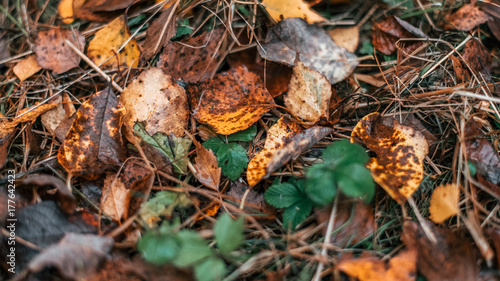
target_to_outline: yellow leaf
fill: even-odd
[[[287,18],[301,18],[305,20],[311,24],[327,20],[311,9],[307,4],[300,0],[263,0],[262,4],[265,8],[271,17],[277,22]]]
[[[334,41],[337,45],[345,49],[350,52],[354,52],[357,48],[359,41],[359,26],[353,26],[351,27],[339,27],[332,29],[329,33],[330,36]]]
[[[58,6],[58,10],[60,17],[61,17],[64,24],[70,24],[74,21],[73,16],[73,0],[61,0],[61,1]]]
[[[108,66],[114,66],[126,64],[127,66],[135,67],[139,64],[140,51],[135,39],[131,39],[127,44],[120,52],[117,56],[115,55],[123,44],[128,41],[131,35],[123,15],[111,22],[104,28],[98,31],[93,39],[89,44],[87,52],[88,57],[95,63],[99,65],[107,60],[109,60],[103,65]]]
[[[458,213],[459,191],[459,187],[453,184],[446,184],[438,187],[434,190],[430,200],[430,205],[429,209],[430,213],[430,219],[436,223],[441,223],[452,216],[456,215]]]

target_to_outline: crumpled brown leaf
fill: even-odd
[[[466,43],[464,49],[463,54],[463,58],[467,65],[468,65],[475,71],[483,73],[487,77],[489,77],[491,71],[492,65],[492,57],[489,52],[487,48],[477,39],[473,38]]]
[[[466,3],[456,11],[450,14],[445,15],[444,20],[446,30],[450,30],[455,29],[463,31],[469,31],[474,28],[478,25],[483,23],[489,20],[490,18],[488,14],[480,10],[478,6],[473,3]]]
[[[208,187],[217,191],[219,190],[219,187],[221,175],[221,169],[218,165],[217,159],[212,150],[209,150],[204,147],[195,139],[191,138],[196,146],[196,150],[197,154],[195,158],[195,164],[193,165],[196,170],[192,171],[199,182]]]
[[[307,24],[304,20],[297,18],[283,20],[275,27],[268,31],[265,41],[259,49],[259,52],[262,57],[272,61],[278,62],[293,66],[297,55],[299,61],[303,62],[305,66],[317,71],[326,76],[330,83],[334,84],[343,80],[350,75],[358,63],[355,56],[344,49],[337,46],[328,34],[322,29],[316,26]]]
[[[142,53],[141,54],[141,61],[146,61],[150,59],[165,46],[169,43],[171,38],[176,35],[176,27],[177,27],[175,14],[171,17],[169,22],[167,22],[172,12],[172,8],[162,11],[159,17],[153,21],[151,25],[148,27],[147,32],[146,38],[141,46]],[[166,29],[164,32],[163,30],[166,24]],[[169,75],[173,75],[170,72]]]
[[[418,37],[423,38],[428,37],[423,32],[409,24],[409,23],[393,15],[385,17],[382,21],[374,23],[372,30],[373,30],[373,38],[372,43],[376,49],[387,55],[391,54],[397,50],[396,43],[399,39],[406,38],[414,38]],[[409,54],[416,50],[419,46],[423,44],[421,41],[414,42],[410,41],[411,42],[402,42],[400,43],[405,54]]]

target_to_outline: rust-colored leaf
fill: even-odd
[[[452,61],[454,71],[456,75],[460,82],[464,82],[466,77],[466,73],[463,67],[460,59],[452,55],[450,58]]]
[[[173,133],[177,136],[182,136],[188,124],[189,115],[187,97],[184,89],[176,83],[170,76],[165,74],[159,68],[153,68],[143,72],[123,90],[120,100],[126,110],[124,122],[129,128],[133,128],[136,122],[142,122],[145,126],[147,132],[151,135],[160,132],[167,134]]]
[[[211,126],[217,133],[227,135],[246,129],[259,120],[261,116],[275,106],[274,102],[268,91],[264,87],[260,78],[243,67],[239,67],[228,72],[219,74],[210,80],[193,85],[188,88],[189,98],[193,116],[200,122]]]
[[[492,57],[489,52],[483,44],[477,39],[473,38],[474,39],[469,40],[465,45],[463,56],[465,63],[471,67],[474,71],[484,73],[482,74],[487,75],[491,72],[492,64]]]
[[[325,21],[326,19],[310,8],[308,4],[301,0],[290,0],[286,1],[280,0],[263,0],[262,4],[271,17],[277,22],[290,18],[300,18],[306,21],[311,24]]]
[[[397,50],[396,43],[399,39],[406,38],[427,37],[424,33],[407,22],[400,19],[394,16],[388,16],[381,21],[374,23],[372,30],[373,32],[373,38],[372,42],[375,48],[386,55],[390,55]],[[423,42],[399,42],[402,49],[406,54],[410,54],[420,46]]]
[[[142,53],[141,54],[141,61],[147,61],[153,57],[157,53],[165,46],[170,42],[170,38],[176,35],[176,17],[174,14],[171,18],[172,10],[171,8],[165,10],[161,12],[160,16],[152,22],[152,24],[148,27],[147,32],[146,38],[141,46]],[[168,71],[169,75],[174,75]],[[169,18],[170,16],[170,21],[166,22]]]
[[[35,41],[35,51],[38,64],[43,68],[52,70],[54,74],[61,74],[79,65],[81,58],[70,46],[65,43],[65,39],[69,41],[81,51],[83,51],[85,46],[85,37],[76,30],[70,30],[59,28],[55,28],[47,31],[41,31],[39,32]]]
[[[284,97],[284,101],[291,114],[304,120],[311,122],[316,122],[322,117],[327,119],[329,115],[328,111],[330,103],[330,99],[332,95],[331,86],[327,78],[317,71],[311,69],[306,66],[300,61],[296,61],[293,70],[293,74],[289,85],[287,94]]]
[[[351,137],[351,142],[358,142],[366,145],[369,150],[373,151],[377,154],[378,158],[371,158],[367,166],[370,170],[375,181],[394,199],[399,203],[403,203],[407,198],[411,196],[418,187],[423,178],[423,161],[428,149],[426,138],[420,132],[416,131],[409,127],[403,126],[396,122],[394,128],[383,125],[382,120],[379,113],[375,112],[368,115],[360,120],[353,130]]]
[[[454,12],[450,14],[445,15],[445,29],[450,30],[455,29],[463,31],[469,31],[478,25],[483,23],[489,20],[490,18],[487,13],[480,10],[478,6],[473,3],[465,3],[461,8]]]
[[[139,62],[140,51],[137,44],[136,40],[134,39],[129,40],[131,36],[129,29],[124,16],[120,16],[111,22],[104,28],[98,31],[88,46],[87,51],[87,55],[97,66],[104,62],[104,66],[114,67],[120,65],[125,65],[131,67],[136,67]],[[126,41],[127,43],[123,49],[119,53],[118,51]]]
[[[15,131],[13,130],[9,130],[8,132],[4,132],[1,134],[0,141],[0,169],[2,169],[6,163],[8,158],[7,159],[8,155],[9,150],[8,150],[11,144],[12,139],[13,141]]]
[[[30,77],[37,72],[43,68],[38,64],[38,63],[36,59],[36,55],[31,55],[29,56],[18,63],[16,65],[13,69],[14,74],[22,81],[23,81]]]
[[[460,192],[459,187],[453,184],[446,184],[437,187],[433,192],[430,201],[429,211],[431,220],[436,223],[441,223],[452,216],[456,215],[459,211],[458,206]]]
[[[292,137],[302,130],[301,126],[286,117],[282,117],[268,130],[266,140],[264,145],[264,149],[254,156],[248,165],[247,172],[247,180],[250,187],[254,186],[264,178],[267,172],[267,165],[276,151],[280,149],[288,143]]]
[[[196,147],[197,156],[195,158],[195,164],[193,165],[195,169],[193,172],[198,181],[204,185],[208,187],[217,191],[219,190],[219,186],[221,174],[221,169],[218,165],[217,159],[212,150],[209,150],[202,146],[199,142],[192,138],[193,141]]]
[[[217,63],[220,53],[221,40],[223,40],[224,29],[216,29],[211,32],[204,33],[198,36],[179,42],[170,42],[164,49],[161,55],[158,64],[163,70],[175,79],[181,79],[187,82],[192,83],[200,82],[212,77],[213,73],[216,71]]]
[[[38,116],[52,109],[58,105],[54,103],[46,103],[40,105],[36,104],[29,108],[26,108],[20,111],[17,116],[19,117],[14,118],[9,122],[4,121],[0,121],[0,140],[6,136],[12,132],[18,124],[26,122],[31,122],[35,121]]]
[[[71,174],[75,176],[83,176],[90,179],[94,179],[105,172],[107,170],[112,169],[119,165],[124,157],[124,152],[121,134],[122,119],[124,114],[124,110],[113,91],[108,87],[94,95],[79,108],[76,114],[76,118],[63,144],[59,149],[58,156],[59,163]]]
[[[125,213],[126,207],[128,207],[128,203],[127,199],[129,191],[126,187],[121,178],[122,177],[117,177],[117,175],[113,173],[107,173],[102,190],[101,204],[100,206],[103,212],[108,215],[115,220],[120,220]]]
[[[405,281],[416,280],[417,275],[416,272],[416,260],[417,256],[416,251],[412,250],[404,251],[393,257],[387,262],[374,257],[368,257],[353,259],[344,259],[340,261],[336,268],[344,272],[348,275],[357,278],[361,281]]]

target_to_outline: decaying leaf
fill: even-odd
[[[210,80],[193,85],[188,88],[189,97],[193,116],[200,122],[211,126],[217,133],[227,135],[246,129],[259,120],[262,114],[266,113],[275,106],[274,102],[268,91],[264,87],[260,78],[243,67],[239,67],[228,72],[222,73]]]
[[[135,0],[86,0],[85,5],[87,7],[93,11],[98,12],[114,11],[117,10],[124,9],[131,5]]]
[[[146,61],[150,59],[165,46],[170,42],[170,38],[176,35],[176,16],[174,15],[170,17],[172,13],[172,9],[168,9],[161,12],[160,16],[154,20],[147,30],[147,34],[146,38],[141,46],[142,53],[141,54],[141,60]],[[170,76],[174,74],[169,73]],[[166,21],[170,18],[169,22]]]
[[[205,33],[180,42],[170,42],[164,49],[161,55],[158,64],[163,70],[175,79],[181,79],[187,82],[192,83],[200,82],[212,77],[213,73],[216,71],[217,63],[220,53],[221,40],[223,40],[224,29],[216,29],[211,32]]]
[[[168,218],[172,217],[172,213],[176,207],[187,207],[193,204],[189,197],[184,193],[175,192],[171,191],[161,191],[156,193],[156,195],[148,200],[141,208],[139,214],[142,219],[151,227],[155,226],[159,222],[161,221],[161,216]]]
[[[433,192],[430,201],[429,211],[431,220],[436,223],[441,223],[450,217],[456,215],[459,211],[458,207],[459,197],[460,192],[458,186],[451,184],[446,184],[437,187]]]
[[[81,51],[83,51],[85,46],[85,37],[76,30],[70,30],[59,28],[55,28],[47,31],[41,31],[39,32],[35,41],[35,51],[38,64],[43,68],[52,70],[54,74],[61,74],[79,65],[81,58],[70,46],[65,43],[65,39],[69,41]]]
[[[20,111],[17,118],[13,118],[10,122],[0,121],[0,139],[4,138],[12,132],[18,124],[26,122],[31,122],[35,121],[38,116],[56,107],[58,105],[54,103],[47,103],[43,104],[36,104],[29,108],[24,109]]]
[[[67,93],[62,93],[64,94],[58,96],[50,102],[57,104],[57,107],[46,112],[41,115],[41,122],[45,127],[52,135],[56,135],[56,129],[60,126],[62,122],[69,119],[76,111],[76,110]]]
[[[7,132],[5,132],[1,134],[0,141],[0,169],[2,169],[6,163],[7,161],[8,153],[8,149],[14,137],[14,130],[10,130]]]
[[[30,77],[37,72],[43,68],[38,64],[38,63],[36,59],[36,55],[31,55],[29,56],[18,63],[17,63],[13,69],[14,74],[22,81],[23,81]]]
[[[281,21],[276,27],[270,29],[261,48],[258,49],[261,56],[269,60],[282,63],[293,66],[297,55],[299,61],[303,62],[305,66],[317,71],[326,76],[330,83],[333,84],[343,80],[350,75],[358,63],[355,56],[344,49],[336,45],[329,35],[322,29],[316,26],[307,24],[303,19],[294,18]]]
[[[122,177],[118,177],[113,173],[107,173],[102,190],[101,205],[102,211],[113,219],[116,220],[120,220],[123,216],[128,205],[128,201],[126,201],[128,194],[129,190],[125,186],[121,178]]]
[[[140,51],[135,39],[128,40],[130,39],[131,35],[126,22],[124,16],[120,16],[111,22],[104,28],[98,31],[88,46],[87,51],[87,56],[97,65],[104,63],[104,66],[108,66],[113,67],[119,65],[126,65],[130,67],[136,67],[139,62]],[[128,41],[127,45],[119,52],[118,51],[123,44]]]
[[[102,12],[94,10],[94,6],[99,5],[93,0],[73,0],[73,6],[72,4],[73,12],[73,19],[79,18],[80,19],[85,19],[90,21],[101,22],[108,22],[118,16],[122,15],[124,11],[114,11]],[[96,1],[102,1],[98,0]]]
[[[403,281],[416,280],[417,274],[417,268],[416,263],[417,255],[415,250],[408,250],[400,253],[390,259],[387,263],[375,257],[370,257],[351,259],[344,259],[340,261],[336,268],[344,272],[350,276],[358,278],[361,281]]]
[[[123,142],[121,136],[121,127],[123,123],[122,119],[124,114],[124,110],[113,91],[108,87],[94,95],[79,108],[76,114],[76,119],[58,153],[58,161],[68,172],[75,176],[83,176],[90,179],[94,179],[109,169],[119,166],[124,156]]]
[[[266,140],[264,145],[264,149],[254,156],[248,165],[247,172],[247,180],[250,187],[254,186],[264,178],[267,172],[267,165],[276,151],[280,149],[289,142],[291,138],[302,130],[301,126],[286,117],[282,117],[268,130]]]
[[[338,46],[344,48],[348,51],[352,53],[356,50],[359,43],[359,26],[353,26],[351,27],[339,27],[332,29],[329,33],[330,36]]]
[[[197,156],[195,158],[195,164],[193,165],[195,169],[193,172],[198,181],[204,185],[210,188],[218,191],[219,187],[220,180],[221,174],[221,169],[218,165],[217,159],[212,150],[208,150],[193,138],[193,141],[196,147]]]
[[[469,40],[465,45],[463,56],[465,63],[469,66],[475,71],[483,73],[484,75],[488,77],[492,67],[492,57],[489,52],[487,48],[477,39],[473,38],[473,39]]]
[[[395,200],[402,204],[418,187],[423,178],[423,161],[428,149],[427,142],[423,134],[408,127],[397,124],[393,127],[384,126],[379,113],[375,112],[363,117],[354,128],[351,137],[351,142],[358,142],[366,145],[369,150],[373,151],[377,154],[378,158],[371,158],[367,165],[370,170],[375,181]]]
[[[325,21],[326,19],[310,8],[308,4],[301,0],[293,0],[289,1],[277,0],[263,0],[261,4],[264,6],[266,10],[269,14],[276,22],[280,22],[284,19],[295,18],[300,18],[306,21],[311,24]]]
[[[465,3],[461,8],[454,12],[450,14],[445,15],[445,29],[449,30],[454,29],[464,31],[468,31],[472,29],[478,25],[483,23],[489,20],[490,18],[488,14],[480,10],[478,6],[473,3]]]
[[[401,236],[409,249],[413,249],[418,252],[417,261],[417,267],[419,272],[426,277],[427,281],[435,281],[450,280],[459,281],[478,280],[479,267],[477,263],[476,250],[472,248],[471,241],[462,234],[450,231],[452,230],[435,227],[429,224],[437,240],[436,244],[432,243],[427,237],[420,226],[414,222],[404,222],[404,232]]]
[[[385,17],[382,21],[374,23],[373,28],[373,38],[372,42],[374,47],[378,50],[387,55],[391,54],[397,50],[396,43],[399,39],[406,38],[415,38],[417,37],[424,38],[428,37],[423,32],[409,24],[409,23],[393,15]],[[404,42],[400,42],[399,45],[402,49],[404,53],[409,54],[418,48],[423,43],[420,41],[415,42],[409,41]]]
[[[327,78],[317,71],[311,69],[306,66],[300,61],[296,61],[293,70],[293,74],[289,85],[287,94],[284,97],[284,101],[286,106],[294,116],[299,117],[307,121],[314,122],[318,121],[321,117],[328,119],[328,111],[330,103],[330,99],[332,95],[331,86]]]
[[[451,54],[450,58],[452,61],[454,71],[459,81],[463,83],[465,81],[466,73],[463,67],[460,59],[452,55]]]
[[[123,90],[120,100],[126,110],[124,118],[124,124],[132,129],[137,121],[144,124],[148,134],[153,135],[159,132],[166,134],[172,133],[179,137],[183,135],[188,124],[189,116],[187,97],[184,89],[176,83],[170,76],[165,74],[159,68],[153,68],[143,72]]]

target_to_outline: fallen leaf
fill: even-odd
[[[94,22],[108,22],[112,19],[123,14],[123,11],[117,11],[103,12],[95,11],[93,7],[95,2],[96,1],[82,0],[73,0],[73,18],[76,19],[76,18],[83,19]]]
[[[175,12],[173,16],[170,15],[173,13],[172,9],[167,9],[162,11],[159,17],[154,20],[148,28],[145,40],[141,46],[142,53],[141,54],[141,61],[147,61],[153,57],[157,53],[170,42],[170,39],[176,35],[177,26]]]
[[[452,216],[456,215],[459,211],[458,206],[460,192],[459,191],[459,187],[453,184],[446,184],[437,187],[433,192],[430,201],[429,211],[431,220],[436,223],[441,223]]]
[[[59,94],[56,98],[50,101],[58,106],[46,112],[41,115],[41,121],[42,123],[50,134],[55,135],[56,130],[62,122],[69,119],[76,111],[76,110],[67,93],[63,93],[61,97]]]
[[[148,198],[154,183],[154,172],[132,161],[127,161],[126,172],[125,170],[122,179],[126,187],[129,191],[125,200],[127,204],[123,218],[127,219],[137,214],[143,206]],[[135,170],[132,172],[127,172],[131,169]]]
[[[119,221],[123,216],[125,212],[128,205],[127,197],[129,192],[122,180],[121,177],[117,177],[117,175],[113,173],[107,173],[102,190],[101,204],[100,206],[103,212],[108,215],[113,219]]]
[[[288,143],[290,139],[302,130],[301,126],[286,117],[281,117],[268,131],[264,146],[264,149],[254,156],[248,164],[247,173],[247,179],[249,187],[253,187],[265,177],[267,172],[267,166],[273,155],[276,151],[280,149]]]
[[[489,52],[487,48],[477,39],[473,38],[466,43],[464,48],[463,55],[464,62],[474,70],[474,71],[482,73],[486,76],[489,76],[491,71],[492,65],[492,57]]]
[[[344,49],[337,46],[328,34],[322,29],[316,26],[307,24],[304,20],[295,18],[282,20],[276,27],[270,29],[262,46],[259,50],[260,55],[264,58],[273,61],[283,63],[293,67],[296,56],[304,65],[325,75],[332,85],[343,80],[350,75],[358,63],[355,56]]]
[[[221,174],[221,169],[218,165],[217,159],[212,150],[208,150],[193,138],[192,139],[196,147],[197,156],[195,158],[195,164],[193,165],[195,169],[193,173],[200,183],[208,187],[217,191],[219,190],[219,186]]]
[[[170,42],[165,47],[159,59],[158,66],[175,79],[179,79],[191,83],[201,82],[212,77],[213,73],[216,71],[217,63],[220,53],[221,40],[223,40],[224,33],[224,29],[216,29],[211,32],[207,32],[180,42]]]
[[[372,30],[373,31],[372,40],[373,46],[382,53],[389,55],[397,50],[396,42],[400,39],[417,38],[417,37],[424,38],[428,37],[423,32],[409,24],[409,23],[396,17],[391,15],[384,18],[382,21],[374,23]],[[423,44],[421,41],[406,41],[399,43],[404,53],[410,54]]]
[[[465,71],[463,67],[460,59],[452,55],[450,57],[451,61],[452,59],[453,67],[454,71],[456,75],[460,82],[465,82],[466,76],[466,75]]]
[[[188,89],[189,99],[193,116],[201,123],[209,125],[219,134],[228,135],[248,128],[260,119],[261,115],[272,109],[276,105],[269,93],[264,87],[260,78],[243,67],[239,67],[228,72],[222,73],[210,80],[189,86]]]
[[[293,70],[293,74],[288,87],[288,91],[284,98],[285,105],[293,115],[309,122],[316,122],[322,117],[328,119],[329,115],[328,112],[330,101],[332,95],[331,86],[327,78],[317,71],[311,69],[306,66],[300,61],[296,61]]]
[[[29,272],[34,273],[42,271],[45,268],[52,267],[57,269],[61,277],[68,280],[75,280],[84,279],[95,272],[103,259],[105,259],[107,255],[111,250],[114,244],[113,237],[73,233],[67,233],[58,244],[52,246],[44,250],[29,263],[28,268]]]
[[[85,45],[85,37],[76,30],[70,30],[59,28],[54,28],[47,31],[42,31],[38,32],[35,42],[35,52],[37,61],[40,66],[45,69],[49,69],[53,71],[53,74],[61,74],[79,65],[81,58],[70,46],[66,44],[65,40],[69,41],[81,51],[83,52]]]
[[[1,134],[0,141],[0,169],[2,169],[5,165],[6,164],[9,150],[8,150],[15,135],[15,131],[14,130],[10,130],[7,132],[5,132]],[[1,112],[0,115],[1,117]]]
[[[86,0],[85,5],[87,7],[93,11],[103,12],[112,11],[123,9],[127,8],[128,7],[137,0]]]
[[[293,159],[294,160],[300,156],[304,152],[315,144],[323,138],[333,132],[333,128],[321,127],[316,126],[308,129],[293,136],[287,144],[277,151],[274,154],[268,163],[265,178],[269,177],[271,173],[275,171]]]
[[[137,121],[144,124],[148,134],[153,135],[159,132],[166,134],[172,133],[180,137],[184,135],[184,131],[187,127],[189,119],[189,115],[187,97],[184,89],[176,83],[170,76],[165,74],[159,68],[153,68],[143,72],[125,88],[119,99],[126,111],[124,118],[124,124],[132,129]]]
[[[351,27],[338,27],[333,29],[329,31],[329,35],[338,46],[344,48],[348,51],[352,53],[356,50],[359,43],[359,26],[353,26]]]
[[[13,69],[14,74],[21,80],[21,82],[25,80],[33,75],[43,68],[38,64],[38,63],[36,59],[36,55],[30,55],[15,65]]]
[[[474,28],[478,25],[483,23],[489,20],[490,18],[487,13],[480,10],[478,6],[474,5],[474,3],[466,3],[456,11],[450,14],[444,15],[445,23],[445,29],[450,30],[455,29],[463,31],[469,31]]]
[[[340,261],[336,267],[339,270],[343,271],[349,276],[357,278],[361,281],[399,281],[416,280],[417,275],[416,260],[417,256],[416,251],[412,250],[408,251],[404,251],[393,257],[387,262],[374,257],[370,257],[351,259],[345,259]]]
[[[417,260],[417,267],[419,272],[426,277],[427,281],[437,281],[448,280],[461,281],[478,280],[479,269],[476,256],[476,250],[472,248],[470,239],[467,239],[463,234],[458,234],[448,229],[434,227],[433,225],[429,225],[437,240],[436,244],[431,242],[418,224],[414,222],[405,222],[403,226],[404,232],[401,236],[404,242],[409,249],[413,249],[418,253]]]
[[[192,202],[186,194],[177,192],[169,191],[161,191],[156,193],[154,197],[150,198],[142,207],[139,212],[139,216],[151,227],[157,226],[157,223],[161,221],[161,216],[166,217],[167,219],[171,217],[173,212],[176,207],[184,208],[192,205]]]
[[[16,128],[18,124],[27,122],[31,122],[35,121],[38,116],[52,109],[57,106],[57,104],[49,103],[43,104],[36,104],[28,108],[26,108],[20,111],[17,116],[20,116],[14,118],[9,122],[4,121],[0,123],[0,139],[4,138],[8,135]]]
[[[58,161],[66,170],[66,171],[74,176],[81,176],[91,179],[95,179],[109,169],[112,169],[120,165],[124,155],[123,142],[121,136],[121,127],[123,123],[122,119],[124,114],[124,110],[113,91],[109,87],[95,94],[80,107],[76,114],[76,118],[62,146],[60,146],[58,154]]]
[[[488,26],[493,35],[495,36],[498,41],[500,41],[500,17],[494,17],[488,21]]]
[[[408,127],[397,124],[393,128],[383,125],[382,120],[379,113],[375,112],[363,117],[354,128],[351,137],[351,142],[356,142],[364,144],[369,150],[373,151],[377,154],[378,158],[371,158],[367,165],[370,170],[375,181],[395,200],[401,204],[417,190],[423,178],[423,161],[428,149],[427,142],[423,134]]]
[[[119,65],[126,65],[129,67],[138,67],[140,52],[135,39],[130,39],[131,35],[126,22],[124,16],[120,16],[111,22],[105,27],[97,32],[92,40],[89,44],[87,50],[87,56],[96,64],[111,67],[115,67]],[[128,42],[122,50],[118,54],[118,51],[127,40]]]
[[[282,21],[283,19],[294,18],[300,18],[306,21],[311,24],[326,21],[326,19],[310,8],[309,5],[301,0],[289,0],[285,1],[281,0],[263,0],[261,4],[275,21],[278,22]]]
[[[58,5],[58,12],[64,24],[70,24],[74,21],[73,14],[73,0],[61,0]]]

